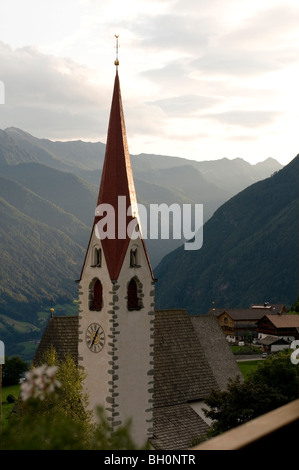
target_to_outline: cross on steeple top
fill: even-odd
[[[114,63],[117,68],[119,65],[118,52],[119,46],[118,41],[119,35],[115,35],[116,41],[116,59]]]

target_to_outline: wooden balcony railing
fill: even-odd
[[[278,449],[286,451],[286,449],[297,451],[299,434],[299,399],[298,399],[248,422],[200,444],[192,448],[192,451],[201,450],[269,450],[272,455]]]

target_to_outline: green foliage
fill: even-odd
[[[297,299],[293,304],[292,304],[288,312],[288,314],[299,314],[299,295]]]
[[[230,380],[226,391],[214,391],[205,399],[205,403],[209,408],[205,410],[205,415],[214,421],[208,433],[208,437],[215,436],[257,417],[289,402],[299,397],[299,368],[290,361],[290,351],[286,350],[266,359],[265,361],[261,361],[255,370],[248,375],[242,383],[239,376],[236,380]]]
[[[205,401],[210,409],[205,411],[206,416],[215,421],[209,431],[209,437],[214,436],[233,428],[267,412],[281,405],[285,404],[284,397],[278,392],[266,385],[254,384],[250,381],[242,383],[239,377],[228,384],[227,391],[213,391]]]
[[[7,400],[8,395],[12,395],[17,397],[19,396],[20,384],[11,386],[3,387],[2,390],[2,421],[1,426],[2,424],[2,429],[6,428],[8,424],[8,421],[14,406],[15,406],[15,403],[8,403]]]
[[[15,403],[17,401],[17,397],[15,395],[11,394],[10,394],[8,395],[7,396],[6,401],[10,404]]]
[[[97,423],[94,428],[94,431],[91,438],[90,443],[90,448],[94,450],[99,450],[103,449],[110,450],[116,449],[121,450],[138,450],[131,436],[131,422],[127,421],[123,426],[119,426],[117,429],[113,429],[106,418],[103,409],[99,407],[97,410]],[[148,443],[145,443],[143,447],[139,450],[144,450],[149,449]]]
[[[130,434],[130,422],[114,431],[109,424],[101,408],[98,409],[98,418],[97,423],[87,432],[86,427],[82,422],[63,416],[54,411],[50,414],[39,414],[39,407],[40,403],[35,403],[36,408],[33,413],[31,412],[21,417],[12,417],[9,424],[0,435],[0,450],[137,450]],[[141,449],[148,449],[146,445]]]
[[[60,383],[61,385],[55,394],[48,396],[39,404],[38,413],[46,415],[48,414],[52,415],[53,408],[58,416],[63,416],[68,419],[82,423],[85,423],[88,428],[92,418],[92,413],[87,411],[88,403],[88,395],[83,390],[83,383],[85,376],[84,370],[78,368],[71,356],[66,356],[63,361],[59,361],[55,349],[51,348],[44,356],[41,364],[35,364],[35,366],[46,364],[49,366],[57,366],[56,378]]]
[[[84,253],[84,248],[71,239],[70,235],[55,227],[48,225],[25,214],[18,208],[14,207],[4,199],[0,197],[0,210],[2,223],[0,228],[1,246],[1,256],[3,261],[0,267],[0,271],[2,282],[2,294],[0,304],[0,312],[16,319],[25,320],[32,320],[41,303],[55,301],[59,299],[72,300],[76,291],[73,280],[77,277],[80,270],[80,263],[83,259]],[[88,232],[86,228],[86,236]]]
[[[248,345],[242,346],[232,345],[231,348],[233,354],[238,355],[243,355],[260,354],[260,348],[256,347],[257,346]]]
[[[87,396],[83,391],[83,383],[84,375],[82,371],[77,368],[72,358],[68,357],[63,361],[58,361],[56,351],[52,348],[45,356],[46,363],[51,367],[59,365],[55,378],[60,382],[60,386],[50,393],[44,394],[43,399],[30,397],[24,401],[19,400],[14,412],[10,416],[8,422],[2,431],[0,437],[0,450],[112,450],[116,449],[125,450],[137,449],[130,435],[130,422],[115,429],[111,427],[102,409],[98,407],[96,423],[92,420],[94,414],[87,410],[88,402]]]
[[[260,360],[252,360],[248,361],[240,361],[237,363],[240,370],[244,379],[247,379],[248,375],[255,370],[260,362]]]
[[[11,417],[9,424],[1,434],[0,445],[0,450],[80,450],[85,448],[85,428],[79,423],[53,413],[50,415],[38,415],[38,409],[35,414],[28,414],[21,417]]]
[[[12,358],[5,357],[5,363],[3,366],[3,375],[2,380],[3,386],[8,386],[18,384],[23,373],[28,370],[28,364],[21,359],[21,358],[17,356],[13,356]]]
[[[253,384],[270,387],[278,391],[285,401],[286,403],[299,397],[299,367],[291,363],[290,356],[293,351],[294,350],[286,349],[276,354],[268,356],[265,361],[260,361],[256,370],[250,374],[248,380]]]

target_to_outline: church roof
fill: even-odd
[[[226,390],[228,381],[228,377],[234,379],[239,375],[241,380],[243,379],[239,368],[224,334],[218,323],[217,318],[213,315],[205,314],[207,315],[194,315],[190,316],[191,320],[199,341],[205,353],[208,362],[212,370],[218,385],[221,390]]]
[[[237,371],[232,362],[234,358],[227,349],[227,344],[215,317],[207,315],[197,316],[189,316],[187,311],[183,309],[157,310],[155,314],[154,379],[154,434],[151,442],[154,448],[168,450],[189,448],[194,440],[206,432],[209,426],[193,409],[189,403],[201,401],[214,389],[224,389],[229,377],[235,378]],[[78,360],[78,317],[74,316],[67,317],[56,317],[50,318],[33,360],[33,364],[40,364],[44,354],[52,345],[55,349],[59,359],[63,359],[67,354],[71,354],[77,364]]]
[[[155,326],[154,375],[155,379],[154,384],[154,407],[158,407],[184,403],[190,401],[203,399],[213,388],[218,388],[215,378],[206,357],[202,346],[199,342],[187,311],[183,309],[172,310],[157,310],[155,313]]]
[[[55,349],[59,361],[64,360],[67,355],[71,355],[77,364],[78,362],[78,324],[79,326],[78,316],[60,316],[58,317],[51,317],[44,332],[34,357],[33,363],[37,365],[43,363],[45,353],[52,347]]]
[[[175,405],[154,409],[154,436],[150,441],[153,446],[157,449],[166,450],[177,450],[188,449],[197,442],[199,436],[203,435],[209,430],[209,425],[193,410],[188,403]]]
[[[108,236],[101,239],[103,249],[109,273],[111,280],[117,280],[128,246],[130,239],[128,232],[128,225],[135,219],[138,223],[141,230],[138,210],[137,201],[129,152],[128,147],[118,71],[116,70],[108,130],[105,156],[100,186],[97,203],[97,208],[102,207],[107,204],[113,208],[115,216],[113,219],[115,231],[115,237]],[[96,210],[92,232],[100,221],[104,219],[107,221],[107,212]],[[143,238],[142,239],[145,252],[150,270],[152,272],[147,252]],[[131,206],[131,215],[128,215],[128,210]],[[118,221],[122,222],[120,231]],[[103,227],[103,231],[107,232],[107,227]]]

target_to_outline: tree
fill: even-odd
[[[5,363],[3,366],[3,386],[7,386],[14,385],[18,384],[20,380],[22,374],[28,370],[28,366],[26,362],[24,362],[21,358],[17,356],[13,356],[10,360],[7,356],[5,359]]]
[[[213,423],[207,435],[209,437],[215,436],[257,417],[285,404],[299,397],[299,381],[298,366],[294,365],[290,360],[290,351],[286,350],[261,362],[257,369],[248,376],[246,380],[242,383],[239,376],[234,380],[230,380],[225,391],[219,391],[213,390],[209,396],[205,399],[205,403],[210,408],[204,410],[206,416],[212,419]]]
[[[293,312],[298,314],[299,312],[299,296],[298,296],[296,301],[293,303],[288,312],[288,313]]]
[[[249,381],[256,385],[267,386],[272,388],[280,393],[280,395],[284,397],[285,403],[287,403],[299,397],[299,368],[290,361],[290,356],[293,351],[294,350],[286,349],[276,354],[268,356],[266,360],[260,362],[256,370],[248,377]]]
[[[103,410],[98,410],[99,419],[97,423],[89,434],[86,434],[86,427],[81,423],[57,414],[53,410],[52,414],[38,416],[38,412],[20,417],[14,417],[6,428],[0,434],[0,450],[145,450],[149,447],[145,445],[142,449],[136,447],[130,435],[130,424],[129,422],[115,430],[112,429],[105,417]]]
[[[83,370],[78,368],[73,358],[68,354],[64,360],[59,360],[55,350],[52,346],[44,355],[40,363],[35,366],[47,365],[48,367],[57,368],[55,376],[60,386],[56,388],[55,393],[49,394],[39,403],[38,412],[44,415],[53,414],[53,410],[57,414],[81,423],[85,423],[88,428],[92,418],[92,412],[88,410],[88,395],[84,392],[83,385],[85,374]]]
[[[277,391],[267,385],[255,384],[249,381],[241,382],[239,377],[234,380],[230,380],[226,391],[212,391],[210,395],[206,398],[205,403],[210,408],[204,410],[206,416],[214,421],[208,433],[209,437],[215,436],[257,417],[275,408],[285,404],[285,398]]]
[[[85,376],[82,370],[78,369],[73,359],[69,356],[63,361],[58,361],[55,350],[51,349],[44,357],[45,362],[31,369],[26,375],[26,380],[21,387],[20,399],[14,413],[10,416],[9,423],[0,435],[0,450],[112,450],[116,449],[125,450],[137,449],[131,439],[129,421],[115,431],[108,422],[102,409],[97,409],[97,425],[92,422],[92,413],[87,410],[88,401],[86,395],[83,391],[83,380]]]

